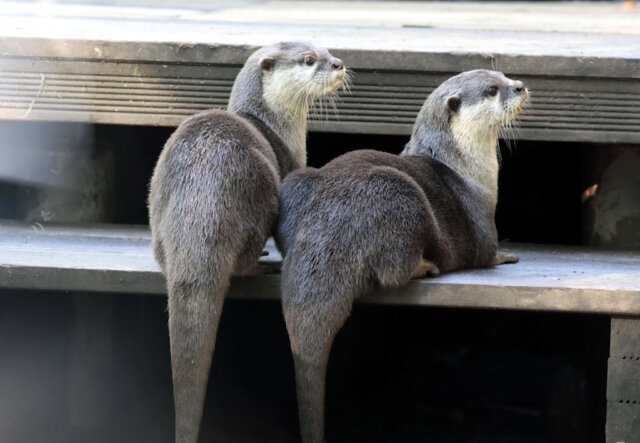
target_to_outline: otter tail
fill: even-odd
[[[211,242],[199,240],[197,235],[182,236],[180,248],[183,252],[179,260],[166,260],[166,270],[168,294],[169,333],[175,410],[175,427],[176,443],[196,443],[202,417],[209,375],[224,298],[229,286],[232,273],[233,261],[227,252],[233,251],[231,245],[218,241],[217,247],[212,247]],[[191,267],[190,272],[185,274],[183,267]]]
[[[196,443],[201,423],[211,364],[221,312],[232,275],[248,273],[250,264],[256,265],[266,237],[264,225],[270,225],[259,217],[241,208],[218,207],[210,217],[195,216],[193,210],[190,216],[173,217],[170,223],[173,228],[158,232],[156,249],[164,252],[164,271],[167,279],[169,330],[175,413],[175,429],[176,443]],[[254,226],[250,228],[239,222],[240,218]],[[224,229],[220,228],[220,220],[225,220]]]
[[[364,288],[363,274],[356,264],[343,262],[334,259],[333,253],[325,248],[315,248],[308,245],[294,244],[283,262],[282,275],[282,293],[283,311],[294,360],[301,436],[303,443],[320,443],[324,441],[324,411],[326,370],[332,344],[336,334],[343,326],[350,313],[353,300]]]
[[[169,290],[169,325],[174,397],[176,413],[175,421],[176,443],[196,443],[202,416],[211,363],[224,295],[229,282],[229,275],[222,272],[215,280],[203,283],[175,283]],[[212,303],[210,298],[217,299]]]

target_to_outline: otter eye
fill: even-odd
[[[490,86],[486,91],[486,95],[489,96],[496,96],[498,92],[498,88],[495,86]]]
[[[315,62],[316,61],[314,57],[310,56],[306,56],[304,59],[304,63],[308,66],[312,66]]]

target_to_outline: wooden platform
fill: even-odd
[[[224,0],[212,4],[199,0],[127,0],[127,7],[0,1],[0,120],[176,126],[191,113],[225,106],[234,78],[248,55],[259,46],[282,40],[303,39],[328,47],[355,72],[352,95],[342,95],[336,115],[311,114],[311,131],[408,135],[424,98],[444,79],[463,70],[479,68],[497,69],[524,81],[532,92],[531,106],[523,114],[513,138],[598,143],[640,143],[640,8],[625,9],[621,3],[430,3]],[[640,254],[554,246],[508,245],[521,259],[520,263],[488,269],[459,272],[432,279],[413,281],[402,289],[373,293],[361,302],[394,305],[606,314],[611,320],[611,349],[607,386],[607,443],[635,442],[640,434],[640,391],[636,387],[640,371]],[[152,256],[148,228],[131,226],[72,226],[27,225],[0,221],[0,288],[69,291],[79,294],[77,302],[101,313],[96,293],[165,295],[165,283]],[[279,300],[281,276],[275,273],[257,277],[233,279],[230,298]],[[271,241],[264,261],[278,268],[281,258]],[[90,316],[80,316],[77,323],[90,332],[100,328]]]
[[[541,311],[600,314],[611,317],[611,348],[607,374],[607,443],[632,442],[640,434],[639,419],[640,391],[636,388],[640,370],[640,253],[606,252],[573,247],[509,245],[509,249],[519,254],[520,262],[491,269],[456,272],[436,278],[413,281],[399,290],[381,291],[363,298],[361,302],[368,303],[418,306]],[[25,225],[14,222],[0,222],[0,288],[71,291],[82,295],[76,301],[95,314],[90,321],[83,317],[75,320],[89,331],[95,331],[95,318],[106,315],[98,297],[91,297],[92,292],[165,295],[166,291],[164,280],[152,256],[149,230],[142,226],[75,226]],[[233,279],[229,298],[278,300],[280,296],[280,275],[275,273],[257,277]],[[262,260],[277,268],[281,259],[271,240],[267,245],[269,255]]]
[[[382,291],[365,298],[363,302],[406,305],[558,311],[634,315],[640,315],[640,254],[589,250],[581,248],[543,247],[528,245],[510,245],[509,249],[516,252],[521,260],[519,264],[502,266],[492,269],[457,272],[437,278],[415,281],[398,291]],[[121,226],[65,227],[34,225],[29,226],[6,222],[0,227],[0,287],[22,289],[42,289],[152,294],[166,294],[165,283],[152,256],[149,231],[144,227]],[[258,277],[234,279],[229,297],[256,299],[280,299],[279,274],[270,274]],[[262,259],[278,268],[281,258],[271,240],[266,247],[270,254]]]
[[[211,9],[191,1],[191,7],[153,8],[39,4],[0,2],[0,119],[17,119],[176,126],[184,117],[204,109],[225,106],[234,77],[249,53],[259,46],[281,40],[305,39],[330,48],[356,73],[352,95],[344,95],[335,116],[312,115],[310,129],[316,131],[398,134],[408,134],[424,98],[446,77],[466,69],[495,68],[524,81],[532,91],[532,103],[512,137],[522,139],[640,143],[640,9],[624,9],[620,3],[594,4],[566,3],[558,4],[522,3],[468,4],[361,2],[244,2],[224,2]]]

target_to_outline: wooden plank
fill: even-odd
[[[640,14],[637,9],[624,7],[618,2],[602,3],[540,2],[485,2],[481,4],[469,2],[401,2],[381,1],[369,2],[365,5],[360,2],[322,1],[262,1],[252,0],[217,2],[214,9],[208,1],[193,2],[158,0],[146,4],[154,8],[145,8],[145,1],[128,0],[126,6],[110,5],[65,5],[60,2],[38,5],[38,10],[42,15],[75,16],[103,19],[117,19],[125,15],[128,19],[147,20],[152,19],[194,21],[213,21],[279,23],[365,25],[444,27],[455,29],[524,30],[552,32],[586,32],[640,34],[637,24]],[[25,15],[33,12],[33,7],[25,3],[4,2],[4,13],[12,15]]]
[[[394,53],[372,52],[366,59],[378,65],[378,69],[357,68],[351,95],[342,95],[335,114],[311,112],[309,130],[317,131],[395,134],[408,135],[424,99],[443,80],[461,70],[479,67],[490,68],[496,63],[509,74],[523,80],[532,92],[531,106],[521,115],[513,138],[545,140],[640,143],[640,80],[586,76],[590,63],[582,60],[572,68],[567,60],[557,70],[566,75],[550,79],[553,63],[549,60],[500,60],[471,55],[427,54],[423,57]],[[150,58],[136,61],[85,59],[43,59],[38,56],[0,56],[0,118],[14,120],[69,121],[93,123],[176,126],[188,116],[205,109],[225,107],[235,75],[248,52],[238,57],[232,47],[218,48],[200,47],[191,58],[215,60],[221,64],[207,65],[197,61],[174,63],[147,51]],[[67,51],[69,44],[79,51],[83,45],[106,50],[100,42],[47,42],[44,46],[56,54]],[[619,60],[601,61],[596,64],[618,74],[626,71]],[[423,65],[410,72],[381,68],[388,64],[409,69],[412,60]],[[531,73],[541,65],[550,71],[544,75],[517,72],[531,68]],[[336,53],[355,63],[363,54]],[[122,43],[122,58],[134,47],[142,46]],[[229,67],[225,60],[237,62]],[[5,43],[0,39],[0,54]],[[640,72],[640,65],[632,72]]]
[[[606,443],[634,443],[638,441],[638,435],[640,435],[640,405],[636,404],[632,405],[624,403],[612,402],[607,402]]]
[[[274,41],[305,38],[334,48],[421,52],[425,51],[446,52],[509,53],[590,57],[623,57],[638,54],[638,48],[633,46],[634,38],[639,35],[640,10],[623,10],[617,5],[544,5],[533,3],[476,5],[467,3],[455,5],[444,3],[429,4],[377,2],[373,3],[303,2],[265,2],[223,6],[207,11],[187,9],[135,8],[116,6],[74,5],[48,5],[5,2],[3,6],[0,21],[3,36],[56,39],[95,39],[109,41],[159,42],[171,41],[188,43],[246,45],[260,46]],[[410,37],[447,36],[441,40],[429,38],[420,41]],[[366,32],[374,28],[376,33]],[[589,41],[590,45],[580,45]]]
[[[640,319],[634,318],[614,317],[611,321],[611,335],[610,356],[608,364],[606,443],[635,442],[640,434],[640,386],[638,382],[640,378]]]
[[[251,50],[277,40],[304,39],[329,47],[356,72],[352,95],[345,95],[338,105],[338,115],[311,115],[310,130],[318,131],[395,134],[409,135],[416,114],[428,93],[445,78],[464,69],[496,68],[525,81],[532,91],[532,106],[524,113],[514,138],[543,140],[640,143],[640,35],[637,31],[638,11],[624,11],[614,5],[587,6],[580,4],[560,6],[492,4],[490,13],[476,5],[369,4],[321,2],[226,4],[211,11],[179,9],[13,4],[0,9],[0,118],[98,123],[176,126],[186,117],[203,109],[224,107],[235,75]]]
[[[380,291],[365,298],[363,302],[401,305],[535,310],[640,315],[640,253],[599,251],[573,247],[550,247],[514,244],[511,248],[521,257],[520,263],[483,270],[475,270],[452,273],[438,278],[415,281],[398,290]],[[151,254],[150,235],[145,227],[115,226],[78,227],[26,226],[5,221],[0,228],[0,287],[22,289],[44,289],[152,294],[165,294],[165,283]],[[253,299],[280,299],[279,274],[271,274],[258,277],[234,279],[229,297]],[[269,255],[262,260],[278,268],[281,258],[271,239],[267,245]]]

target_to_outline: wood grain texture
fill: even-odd
[[[335,114],[312,113],[309,128],[313,131],[397,134],[409,134],[419,107],[432,89],[445,78],[463,70],[478,68],[498,69],[523,80],[532,92],[531,107],[524,113],[514,138],[541,140],[639,143],[640,139],[640,30],[638,10],[623,10],[618,4],[593,5],[491,4],[481,8],[472,4],[391,4],[384,2],[364,5],[357,2],[251,2],[225,3],[212,10],[179,8],[136,8],[77,5],[36,5],[25,3],[2,3],[0,9],[0,118],[97,123],[176,126],[187,116],[205,109],[224,107],[237,70],[254,48],[280,40],[303,39],[328,47],[356,72],[352,95],[344,95]]]
[[[640,253],[598,251],[573,247],[509,245],[509,249],[519,254],[520,262],[514,265],[505,265],[490,269],[455,272],[438,278],[413,281],[398,290],[380,291],[363,298],[362,302],[403,305],[558,311],[640,315]],[[122,293],[165,294],[164,280],[152,256],[149,231],[144,227],[120,226],[69,227],[59,226],[26,226],[5,221],[0,227],[0,288],[98,291]],[[257,277],[234,279],[229,297],[255,299],[280,299],[279,274],[270,274]],[[267,244],[268,255],[261,260],[278,268],[281,258],[271,239]]]
[[[594,56],[620,56],[639,53],[631,44],[639,34],[640,10],[625,9],[616,4],[584,4],[496,3],[472,4],[375,2],[371,3],[326,1],[314,2],[286,2],[268,1],[231,3],[204,10],[185,8],[136,8],[116,6],[40,4],[2,2],[1,34],[7,37],[19,37],[65,39],[98,39],[107,41],[208,43],[261,46],[275,41],[304,37],[334,48],[400,51],[416,51],[502,53],[519,53],[533,55]],[[438,35],[447,37],[444,41],[431,38]],[[419,41],[418,36],[427,37]]]
[[[640,386],[637,382],[640,378],[640,319],[635,318],[613,317],[611,321],[610,357],[608,361],[606,443],[635,442],[640,434]]]

